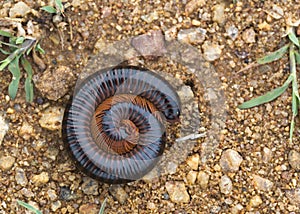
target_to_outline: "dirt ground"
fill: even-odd
[[[25,209],[17,204],[17,199],[29,203],[46,213],[98,213],[102,202],[107,198],[105,213],[300,213],[300,181],[299,177],[300,163],[300,125],[299,116],[296,121],[293,143],[289,142],[289,128],[292,115],[291,102],[291,87],[275,101],[247,110],[241,110],[236,107],[245,101],[269,91],[283,84],[290,72],[288,56],[269,64],[240,71],[266,54],[278,49],[288,42],[285,36],[287,26],[300,20],[300,0],[279,1],[263,0],[239,0],[235,2],[227,0],[185,0],[181,1],[169,0],[153,0],[149,1],[129,0],[116,1],[110,0],[67,0],[62,2],[65,8],[63,14],[57,15],[41,10],[41,6],[54,5],[53,1],[39,0],[22,0],[30,10],[23,14],[16,8],[12,10],[19,1],[5,0],[0,3],[0,29],[10,31],[16,35],[22,33],[15,23],[20,23],[28,36],[36,37],[45,51],[43,55],[38,54],[39,60],[28,56],[34,71],[34,101],[30,104],[25,102],[24,79],[20,83],[18,94],[15,100],[9,99],[7,91],[11,76],[7,68],[0,72],[0,114],[3,119],[1,132],[6,132],[0,144],[0,214],[11,213],[27,213]],[[182,161],[175,161],[179,155],[171,153],[175,138],[184,137],[176,132],[176,126],[168,136],[166,166],[165,173],[123,185],[108,185],[91,179],[77,170],[64,147],[61,135],[61,117],[65,106],[74,90],[77,78],[96,60],[102,60],[104,64],[111,61],[101,56],[101,50],[111,44],[139,36],[151,32],[161,32],[166,42],[174,40],[188,43],[190,47],[198,51],[200,65],[207,68],[203,74],[210,76],[220,85],[216,92],[209,89],[216,86],[209,82],[203,83],[204,76],[191,71],[180,61],[170,65],[170,59],[157,57],[149,58],[140,57],[132,63],[168,73],[192,91],[192,98],[196,103],[187,118],[200,118],[201,122],[196,132],[207,134],[185,145],[191,146]],[[32,22],[36,33],[28,35],[28,22]],[[103,49],[110,53],[114,51],[118,53],[119,46],[115,44],[114,49]],[[211,153],[206,157],[207,148],[211,148]],[[170,53],[181,54],[181,49]],[[46,126],[41,120],[46,115]],[[300,34],[300,25],[295,29]],[[16,18],[12,11],[17,11]],[[1,60],[6,56],[0,54]],[[194,110],[199,113],[195,117]],[[214,127],[214,119],[218,127]]]

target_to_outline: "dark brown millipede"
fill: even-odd
[[[70,103],[67,107],[64,115],[62,132],[65,144],[80,169],[91,177],[106,183],[126,183],[139,179],[152,169],[158,161],[164,151],[166,140],[166,132],[164,124],[164,120],[173,123],[179,120],[180,110],[180,101],[176,92],[168,82],[157,74],[149,70],[130,66],[125,67],[118,67],[101,70],[86,78],[75,91]]]

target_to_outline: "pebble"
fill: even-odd
[[[153,22],[154,21],[159,19],[159,15],[157,11],[155,11],[146,15],[142,15],[141,18],[142,20],[148,23],[148,24]]]
[[[197,182],[199,185],[201,189],[207,189],[209,180],[209,176],[206,172],[202,171],[199,171],[198,175],[197,176]]]
[[[299,205],[300,203],[300,188],[296,188],[298,189],[294,189],[288,190],[286,191],[286,195],[289,200],[291,204]]]
[[[26,186],[28,182],[28,180],[26,176],[25,171],[21,168],[17,167],[15,170],[15,177],[16,183],[22,186]]]
[[[61,128],[64,111],[64,108],[62,107],[54,106],[48,108],[42,112],[42,115],[39,121],[39,124],[44,128],[53,131],[62,129]]]
[[[79,214],[97,214],[99,213],[99,209],[96,204],[88,203],[90,204],[84,204],[79,207]]]
[[[34,81],[35,85],[44,97],[45,96],[50,100],[52,100],[56,101],[67,93],[73,82],[75,78],[74,74],[72,72],[71,68],[64,66],[61,65],[56,68],[50,68],[43,72],[41,76],[37,78],[35,75]]]
[[[110,195],[111,194],[120,204],[124,204],[127,200],[129,196],[123,187],[122,187],[118,185],[114,185],[109,188]]]
[[[170,199],[172,202],[179,203],[187,203],[190,201],[190,197],[183,182],[167,182],[165,185],[167,191],[170,197]]]
[[[268,163],[272,158],[272,152],[269,148],[265,147],[264,146],[262,153],[262,160],[264,163]]]
[[[291,167],[296,170],[300,170],[300,153],[294,150],[291,150],[288,155],[288,161]]]
[[[0,145],[1,145],[5,135],[9,128],[8,124],[5,120],[5,119],[1,114],[0,117]]]
[[[155,203],[151,202],[148,201],[147,204],[147,209],[152,210],[156,209],[156,207]]]
[[[185,7],[185,11],[186,15],[189,15],[190,14],[200,7],[206,4],[206,0],[192,0],[188,2]]]
[[[21,17],[23,17],[31,10],[29,6],[25,3],[21,1],[19,2],[14,5],[13,6],[10,10],[9,12],[9,16],[12,18]]]
[[[161,31],[157,31],[151,30],[149,33],[138,36],[133,38],[131,42],[131,44],[142,56],[147,57],[152,56],[150,57],[156,56],[160,56],[164,55],[165,52],[166,54],[166,49],[165,44],[164,37]]]
[[[200,158],[199,154],[193,154],[193,155],[188,157],[187,161],[187,165],[192,169],[194,170],[198,170],[198,166]]]
[[[55,191],[56,190],[50,189],[48,189],[47,192],[48,198],[52,201],[56,200],[58,197]]]
[[[186,103],[191,102],[194,98],[194,94],[190,86],[187,86],[185,85],[181,87],[177,92],[178,96],[179,96],[182,103]]]
[[[22,136],[23,139],[28,140],[29,140],[32,135],[34,134],[34,130],[33,126],[32,126],[26,121],[25,120],[22,124],[22,125],[19,131],[19,136]]]
[[[237,204],[231,208],[231,213],[234,214],[238,214],[242,213],[242,211],[244,208],[241,204]]]
[[[262,205],[262,200],[260,196],[258,195],[254,195],[256,196],[253,196],[250,200],[248,207],[248,209],[251,209],[253,207],[258,207],[261,203]]]
[[[83,180],[83,184],[81,186],[83,192],[88,195],[97,195],[99,194],[98,189],[98,182],[95,180],[88,177],[84,177]]]
[[[175,174],[178,166],[178,164],[172,161],[168,162],[166,169],[168,174]]]
[[[49,175],[48,172],[42,172],[42,173],[35,175],[33,175],[31,181],[32,179],[32,182],[36,185],[34,186],[38,186],[48,183],[49,179]]]
[[[239,30],[237,30],[239,29],[235,27],[237,26],[232,25],[230,26],[227,28],[226,27],[226,32],[227,36],[231,38],[233,41],[237,38]]]
[[[226,21],[225,10],[225,3],[221,3],[216,5],[212,8],[213,12],[213,21],[214,21],[221,25]]]
[[[69,187],[61,187],[60,189],[60,193],[59,195],[60,199],[67,201],[72,199],[76,197],[75,196],[74,193],[73,195]]]
[[[197,178],[197,174],[199,174],[195,171],[191,171],[187,174],[186,179],[188,184],[194,184]]]
[[[30,190],[29,190],[26,188],[22,188],[21,191],[22,195],[23,195],[28,198],[34,197],[34,193]]]
[[[256,34],[253,28],[252,27],[247,29],[242,33],[242,39],[247,43],[255,43],[256,41],[255,36],[256,38]]]
[[[213,61],[219,58],[220,58],[222,51],[222,46],[218,45],[218,44],[207,41],[206,40],[202,46],[203,52],[203,57],[208,61]]]
[[[0,168],[2,171],[6,171],[10,170],[13,166],[15,162],[15,158],[11,156],[4,156],[0,158]]]
[[[266,191],[267,192],[271,190],[273,186],[273,182],[272,182],[269,180],[261,177],[257,175],[253,175],[253,185],[254,185],[256,189],[263,191]]]
[[[223,172],[235,172],[239,170],[239,167],[243,160],[242,156],[239,153],[232,149],[226,149],[228,150],[224,151],[223,152],[220,159],[220,165],[222,169]]]
[[[232,190],[233,187],[231,179],[226,175],[223,175],[221,178],[219,185],[220,189],[220,191],[224,194],[230,194]]]
[[[51,210],[54,212],[56,212],[61,206],[62,205],[60,201],[56,201],[52,203],[51,206]]]
[[[178,33],[177,37],[178,41],[190,44],[195,44],[195,45],[203,43],[203,42],[205,39],[207,31],[205,29],[201,28],[192,28],[188,29],[181,29]]]

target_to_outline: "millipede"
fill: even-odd
[[[166,133],[165,122],[173,124],[179,120],[180,112],[181,111],[180,100],[174,88],[166,80],[156,73],[148,69],[131,66],[124,66],[99,70],[82,81],[76,89],[65,111],[63,121],[62,134],[64,142],[71,155],[75,161],[78,168],[91,177],[105,183],[116,184],[131,182],[139,179],[152,170],[159,160],[165,148],[166,140]]]

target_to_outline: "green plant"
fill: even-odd
[[[43,213],[31,205],[25,202],[18,200],[17,199],[17,203],[21,206],[31,211],[36,214],[41,214]]]
[[[64,15],[64,7],[61,0],[55,0],[55,7],[48,5],[41,8],[43,10],[49,13],[60,14]]]
[[[104,214],[105,210],[105,209],[107,198],[105,198],[101,205],[99,212],[99,214]]]
[[[15,99],[17,93],[20,80],[21,76],[21,70],[20,72],[19,62],[20,62],[27,75],[25,80],[25,84],[26,102],[33,102],[33,87],[32,78],[33,72],[32,67],[28,60],[24,57],[29,54],[33,48],[42,53],[44,53],[44,51],[38,44],[36,39],[32,38],[16,37],[9,33],[4,31],[0,31],[1,36],[9,38],[9,42],[8,43],[1,41],[0,42],[1,45],[0,50],[3,54],[8,55],[4,60],[0,61],[0,71],[7,67],[10,72],[11,72],[12,76],[12,80],[8,88],[8,93],[11,99]],[[2,48],[3,45],[9,47],[9,51]]]
[[[251,99],[237,107],[241,109],[245,109],[260,105],[271,101],[275,99],[281,95],[288,88],[291,83],[292,87],[292,117],[290,125],[290,142],[292,142],[295,125],[295,119],[300,109],[300,101],[298,84],[297,79],[297,72],[296,64],[300,64],[300,43],[298,38],[295,33],[294,28],[291,28],[290,32],[288,33],[289,43],[284,46],[276,51],[269,54],[257,60],[257,64],[264,64],[272,62],[280,59],[289,51],[290,70],[290,74],[286,81],[283,84],[283,85],[261,96]]]

